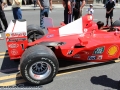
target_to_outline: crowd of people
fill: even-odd
[[[63,0],[64,16],[64,23],[67,24],[75,20],[79,19],[82,15],[82,10],[86,3],[85,0]],[[52,10],[52,0],[33,0],[34,2],[34,7],[35,5],[36,7],[37,3],[40,8],[40,26],[43,30],[45,28],[44,23],[44,22],[43,18],[45,17],[49,17],[49,10]],[[15,20],[20,19],[22,19],[22,13],[21,8],[22,4],[22,0],[9,0],[10,4],[11,2],[12,8],[13,16]],[[6,0],[0,0],[0,18],[4,26],[4,30],[2,27],[1,22],[0,23],[0,33],[5,32],[8,26],[8,25],[4,11],[4,7],[6,6]],[[113,22],[112,18],[113,16],[113,12],[115,5],[115,1],[113,0],[107,0],[109,1],[105,4],[106,12],[106,26],[108,26],[108,22],[110,17],[111,24],[111,26]],[[93,14],[94,12],[93,6],[91,3],[90,6],[87,11],[89,14]],[[3,39],[2,36],[0,39]],[[100,25],[100,21],[98,24]],[[102,24],[103,26],[103,23]]]
[[[74,20],[76,20],[82,16],[82,10],[85,5],[85,0],[76,0],[72,1],[74,0],[70,0],[66,1],[68,0],[63,0],[63,7],[65,8],[64,11],[64,23],[67,24],[73,21]],[[113,11],[115,7],[115,2],[117,1],[112,0],[108,0],[106,4],[105,3],[106,13],[106,17],[105,15],[106,21],[106,27],[110,26],[108,25],[109,21],[109,17],[110,19],[111,25],[112,27],[113,19]],[[93,14],[94,12],[93,5],[92,4],[88,5],[90,6],[87,11],[89,15],[90,14]],[[101,27],[102,24],[103,26],[103,21],[101,24],[101,25],[100,24],[99,22],[100,22],[102,21],[99,21],[98,22],[98,26],[99,24]]]

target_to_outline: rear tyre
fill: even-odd
[[[43,37],[45,34],[41,28],[37,25],[28,25],[27,28],[27,32],[28,42],[32,42]]]
[[[120,20],[116,20],[112,25],[112,27],[119,27],[120,25]]]
[[[21,74],[26,81],[30,83],[35,85],[39,85],[46,84],[53,80],[53,79],[56,75],[58,71],[59,67],[58,61],[56,57],[52,51],[52,50],[47,47],[41,45],[37,45],[29,48],[24,52],[20,61],[20,70]]]

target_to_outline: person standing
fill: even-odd
[[[111,25],[112,27],[113,19],[112,21],[113,16],[113,12],[115,5],[115,4],[114,0],[109,0],[108,3],[107,2],[105,8],[106,6],[106,27],[108,27],[109,17],[111,21]]]
[[[71,22],[72,22],[72,18],[73,8],[72,6],[73,0],[63,0],[64,13],[64,23],[67,24]]]
[[[94,11],[93,6],[91,3],[90,6],[87,10],[88,14],[89,14],[93,15]]]
[[[27,0],[24,0],[24,4],[26,5],[27,4]]]
[[[34,7],[38,7],[37,6],[36,0],[33,0],[34,6]]]
[[[4,26],[5,30],[5,32],[8,26],[7,20],[4,12],[4,6],[7,4],[5,3],[1,0],[0,1],[0,18]],[[2,27],[1,22],[0,23],[0,33],[2,33],[4,31]]]
[[[37,2],[40,8],[40,27],[43,29],[45,29],[44,22],[43,18],[46,17],[50,16],[49,15],[49,10],[52,10],[52,0],[37,0]]]
[[[22,0],[10,0],[10,1],[12,5],[13,16],[15,20],[18,19],[22,19],[22,13],[21,8],[22,4]]]
[[[85,0],[75,0],[74,6],[75,5],[73,9],[73,19],[76,20],[82,16],[82,10],[86,3]]]

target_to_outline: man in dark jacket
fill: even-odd
[[[106,6],[106,28],[108,26],[109,16],[111,21],[111,25],[112,27],[113,19],[112,21],[113,14],[113,10],[115,6],[115,4],[114,0],[109,0],[106,4],[105,8]]]
[[[3,10],[4,8],[4,4],[6,4],[2,2],[4,1],[0,0],[0,18],[4,26],[5,30],[5,32],[8,26],[8,24]],[[4,32],[3,31],[3,29],[1,23],[0,24],[0,33]]]
[[[73,19],[76,20],[82,16],[82,9],[85,5],[85,0],[75,0],[74,2],[73,15]]]
[[[67,24],[71,22],[72,22],[72,17],[73,9],[72,4],[73,0],[63,0],[64,13],[64,23]]]

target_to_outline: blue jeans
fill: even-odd
[[[42,10],[40,10],[40,26],[43,30],[45,28],[43,19],[44,17],[48,17],[49,12],[49,8],[45,8]]]
[[[22,19],[22,13],[20,8],[18,7],[14,8],[12,8],[14,19]]]

